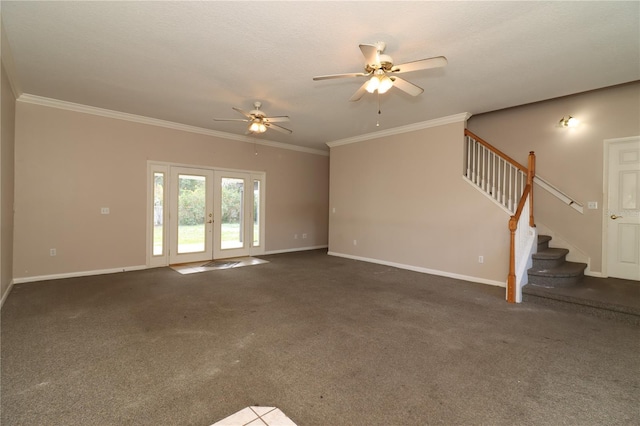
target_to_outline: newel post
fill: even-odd
[[[527,184],[530,186],[530,190],[529,199],[530,199],[529,206],[529,227],[535,227],[534,215],[533,211],[534,211],[533,183],[535,175],[535,155],[534,151],[530,151],[528,158]]]
[[[516,216],[511,216],[509,221],[510,239],[509,271],[507,285],[507,302],[512,303],[516,303],[516,295],[515,254],[515,235],[517,228],[517,220]]]

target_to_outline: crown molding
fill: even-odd
[[[260,140],[244,136],[189,125],[122,112],[75,103],[23,93],[16,101],[21,102],[77,112],[133,122],[177,130],[231,140],[289,150],[324,156],[329,156],[329,152],[320,150],[267,140]]]
[[[352,137],[329,142],[326,143],[330,148],[370,140],[424,129],[453,123],[465,122],[473,115],[469,113],[460,113],[426,121],[398,127]]]

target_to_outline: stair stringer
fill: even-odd
[[[569,251],[566,257],[567,261],[587,264],[587,267],[585,271],[585,275],[601,277],[602,273],[592,273],[590,268],[591,262],[591,258],[583,251],[571,243],[561,234],[551,229],[542,223],[538,222],[536,224],[540,235],[547,235],[552,237],[550,247],[568,249]]]

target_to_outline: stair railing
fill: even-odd
[[[538,175],[534,175],[534,182],[564,203],[571,207],[580,213],[584,215],[584,208],[583,204],[582,204],[571,197]]]
[[[511,303],[521,302],[522,296],[521,289],[527,279],[526,270],[531,261],[531,256],[535,247],[534,243],[536,234],[533,212],[533,182],[535,175],[535,152],[529,152],[528,167],[522,165],[465,128],[465,165],[464,178],[475,187],[484,193],[510,215],[509,223],[510,239],[509,271],[507,279],[506,300]],[[529,214],[523,215],[524,210]]]
[[[465,128],[465,157],[466,170],[464,175],[468,181],[483,192],[508,213],[514,214],[527,181],[527,168],[494,147]]]

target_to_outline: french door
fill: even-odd
[[[264,253],[265,174],[259,172],[227,171],[149,162],[148,168],[148,203],[147,262],[150,267],[260,254]]]
[[[212,259],[213,237],[213,170],[178,167],[171,167],[170,180],[170,185],[171,202],[169,226],[170,256],[170,264],[204,261]]]
[[[214,178],[215,185],[214,194],[215,214],[216,220],[214,238],[214,259],[247,256],[254,252],[260,240],[260,213],[261,195],[260,180],[252,178],[252,174],[248,173],[231,171],[216,171]]]

